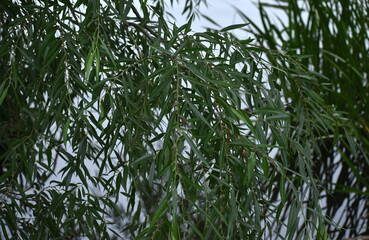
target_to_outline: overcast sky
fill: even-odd
[[[258,1],[254,0],[208,0],[207,2],[208,8],[203,3],[200,7],[201,13],[209,17],[219,24],[222,28],[233,24],[246,23],[237,13],[237,8],[250,18],[261,25],[258,9],[256,5]],[[170,12],[176,17],[176,25],[180,26],[186,23],[186,16],[182,16],[183,5],[174,5],[172,9],[168,3],[167,10]],[[196,19],[192,26],[193,31],[203,31],[207,28],[211,28],[218,29],[219,27],[215,26],[210,22],[203,18],[199,19]],[[235,33],[238,37],[243,38],[247,37],[249,35],[243,31],[236,31]],[[273,3],[277,2],[274,0],[263,0],[263,2]],[[181,0],[182,4],[184,4],[185,0]],[[166,0],[169,4],[170,1]],[[281,17],[280,13],[278,17]]]

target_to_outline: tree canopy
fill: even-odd
[[[0,234],[2,238],[43,239],[206,239],[325,239],[338,236],[355,236],[368,233],[368,175],[368,117],[365,113],[368,98],[366,57],[368,53],[367,36],[368,19],[364,17],[368,7],[359,8],[361,1],[349,5],[341,0],[335,8],[330,5],[337,1],[303,1],[305,5],[296,5],[295,1],[283,1],[278,5],[267,5],[286,11],[289,22],[281,27],[273,25],[263,4],[259,6],[264,26],[258,26],[239,11],[246,21],[222,29],[191,32],[191,22],[201,10],[201,0],[186,0],[183,14],[188,14],[189,22],[181,27],[167,21],[165,1],[77,0],[3,0],[0,4],[0,158]],[[238,39],[230,31],[242,28],[253,34],[249,39]],[[341,219],[336,216],[341,206],[347,206]],[[301,17],[305,11],[309,14],[307,20]]]

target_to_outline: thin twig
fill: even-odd
[[[152,43],[155,42],[154,38],[145,30],[146,29],[142,27],[142,26],[135,23],[129,22],[125,23],[129,26],[133,26],[134,27],[139,31],[145,35]]]
[[[143,21],[143,19],[136,8],[135,7],[133,4],[131,7],[133,11],[133,12],[136,16],[138,20],[142,23]],[[144,28],[147,30],[154,36],[157,38],[158,37],[157,33],[150,28],[147,27],[145,23]]]
[[[358,239],[365,240],[369,240],[369,236],[356,236],[358,237],[349,238],[341,239],[344,240],[360,240]]]

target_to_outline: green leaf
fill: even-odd
[[[8,89],[8,87],[9,86],[5,87],[6,81],[2,81],[4,82],[0,85],[0,105],[1,105],[6,96]]]
[[[174,54],[170,51],[158,45],[151,45],[151,47],[160,52],[161,52],[165,53],[169,55],[173,55]]]
[[[224,32],[240,28],[244,27],[250,24],[248,23],[244,24],[236,24],[225,27],[220,30],[222,32]]]
[[[161,217],[168,211],[168,207],[169,201],[171,195],[169,194],[167,194],[161,201],[160,205],[157,208],[150,222],[150,227],[154,227]]]
[[[177,217],[175,214],[173,217],[171,229],[171,239],[175,240],[179,240],[180,238],[178,223]]]
[[[237,117],[237,118],[245,123],[254,134],[256,131],[254,126],[251,120],[250,121],[250,117],[243,111],[238,111],[232,107],[229,107],[229,108]]]
[[[205,75],[198,70],[197,67],[190,63],[185,63],[185,66],[196,76],[200,79],[206,82],[215,84],[216,85],[222,86],[224,87],[231,86],[231,84],[229,83],[224,82],[216,80],[214,80]]]
[[[78,151],[78,157],[79,161],[83,162],[86,154],[87,146],[87,137],[83,137],[83,138],[80,143]]]
[[[207,160],[206,160],[201,152],[196,146],[192,139],[186,134],[183,135],[189,145],[196,155],[205,165],[207,167],[210,169],[211,168]]]
[[[188,104],[190,108],[194,113],[197,117],[198,117],[208,126],[212,129],[212,127],[209,123],[199,111],[196,107],[187,97],[188,96],[185,96],[185,100],[187,104]]]
[[[68,139],[68,130],[70,126],[71,119],[69,118],[68,118],[63,128],[62,134],[63,138],[63,143],[65,147],[66,147],[66,146]]]
[[[254,170],[256,163],[256,158],[255,154],[251,154],[249,158],[248,157],[247,168],[247,182],[250,183],[252,178],[254,174]]]
[[[87,57],[85,67],[85,80],[88,81],[89,79],[89,78],[91,71],[93,61],[95,57],[95,53],[94,44],[91,48],[91,49]]]
[[[100,55],[98,47],[96,50],[95,62],[96,60],[96,69],[95,67],[96,71],[96,77],[97,81],[99,80],[100,70]],[[87,77],[86,79],[88,79]]]

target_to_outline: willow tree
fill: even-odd
[[[277,1],[273,4],[260,3],[259,8],[263,25],[259,26],[246,16],[240,12],[243,17],[253,25],[251,31],[259,36],[259,43],[270,49],[287,52],[300,59],[300,63],[311,70],[325,76],[325,78],[318,79],[319,85],[326,84],[332,91],[320,90],[316,91],[324,102],[332,106],[343,114],[350,122],[352,141],[338,140],[334,138],[326,138],[323,142],[319,143],[320,153],[314,155],[314,171],[324,188],[321,192],[322,205],[327,216],[333,219],[341,228],[330,225],[328,231],[333,239],[339,239],[346,237],[352,238],[369,235],[369,211],[368,198],[369,180],[368,176],[369,166],[368,154],[363,151],[352,149],[354,142],[362,149],[369,149],[369,117],[368,113],[369,101],[368,78],[369,68],[367,64],[368,60],[369,19],[367,15],[369,8],[368,0],[361,1],[329,0],[323,1],[305,0],[303,1]],[[284,15],[286,21],[274,22],[272,16],[272,8],[280,10],[279,16]],[[299,98],[295,91],[285,92],[284,96],[295,100]],[[330,134],[346,134],[339,130]]]
[[[0,2],[0,66],[2,74],[0,84],[0,158],[1,164],[0,187],[0,231],[2,238],[59,239],[73,239],[83,237],[91,239],[168,239],[272,239],[276,238],[299,239],[327,239],[327,225],[333,225],[321,207],[322,181],[317,177],[315,159],[322,154],[322,146],[330,147],[326,142],[347,143],[349,151],[359,154],[366,154],[358,143],[351,123],[321,96],[329,93],[324,76],[305,66],[298,56],[262,47],[252,39],[237,39],[228,31],[246,26],[239,23],[216,31],[191,32],[191,22],[179,27],[165,20],[165,7],[161,1],[134,3],[130,0],[87,1],[9,0]],[[200,2],[187,0],[184,11],[191,18]]]

